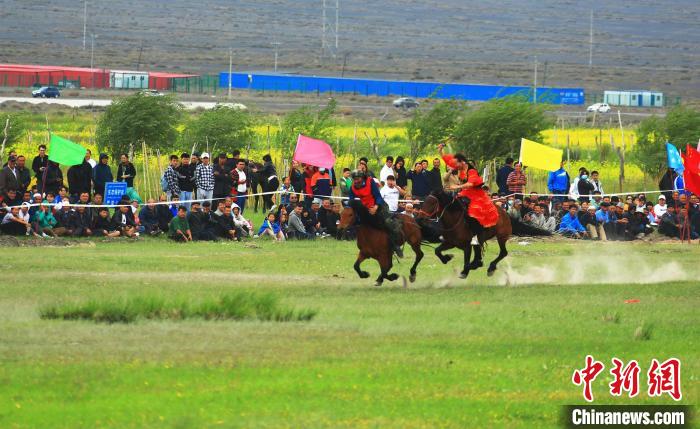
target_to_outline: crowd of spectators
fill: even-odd
[[[133,237],[164,235],[176,241],[204,241],[267,238],[278,241],[290,239],[351,238],[352,231],[343,237],[338,236],[340,213],[351,186],[350,168],[343,168],[341,172],[294,163],[280,181],[269,154],[263,158],[264,164],[249,163],[236,152],[230,157],[222,153],[212,162],[208,153],[173,155],[161,178],[162,192],[157,203],[153,198],[143,202],[133,186],[137,171],[126,154],[121,154],[115,177],[107,155],[102,153],[96,163],[89,150],[82,163],[68,168],[66,184],[60,167],[49,159],[42,144],[29,169],[24,156],[11,152],[0,173],[0,232],[4,234],[49,237]],[[698,238],[700,231],[700,203],[697,196],[681,190],[665,192],[651,198],[644,194],[622,197],[606,195],[598,173],[582,168],[572,181],[564,166],[549,174],[548,195],[525,193],[527,178],[523,166],[509,158],[496,174],[497,191],[491,194],[496,205],[502,206],[510,216],[517,235],[561,235],[577,239],[608,240],[639,240],[656,230],[665,236]],[[380,193],[390,212],[416,215],[420,204],[431,192],[447,189],[459,183],[457,172],[443,165],[439,158],[418,161],[407,171],[405,158],[388,156],[377,177],[369,167],[368,158],[361,158],[355,168],[363,170],[380,185]],[[263,198],[264,219],[257,228],[245,215],[253,179],[259,181],[265,194]],[[102,207],[106,184],[113,181],[126,182],[128,192],[116,208]]]

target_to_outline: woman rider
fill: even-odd
[[[390,242],[394,252],[399,257],[404,257],[400,245],[399,230],[400,226],[396,220],[392,218],[387,205],[384,201],[380,193],[379,188],[374,180],[363,169],[356,169],[350,174],[353,182],[350,188],[348,197],[350,202],[357,200],[367,209],[373,220],[374,227],[388,232]]]
[[[440,144],[438,147],[439,152],[446,164],[450,167],[457,170],[461,184],[452,186],[447,190],[458,191],[457,198],[464,198],[468,200],[467,213],[469,217],[477,221],[479,226],[486,228],[496,225],[499,218],[499,214],[489,195],[482,188],[483,182],[476,169],[466,158],[463,154],[458,153],[454,155],[443,153],[444,144]],[[477,234],[481,231],[472,231]]]

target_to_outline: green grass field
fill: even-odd
[[[594,384],[595,403],[638,404],[673,404],[668,396],[652,399],[646,396],[646,373],[651,359],[681,358],[683,403],[696,404],[700,388],[698,263],[700,247],[677,244],[552,242],[509,243],[511,252],[494,278],[487,278],[484,269],[473,273],[467,281],[457,279],[458,262],[443,267],[428,248],[416,282],[405,287],[401,279],[377,289],[351,271],[357,248],[350,242],[228,243],[179,245],[157,239],[135,241],[99,242],[72,247],[24,247],[3,249],[3,279],[0,289],[0,428],[299,428],[558,427],[561,405],[584,403],[580,389],[570,381],[573,370],[583,366],[586,353],[607,364]],[[313,320],[301,322],[140,320],[129,324],[42,320],[38,311],[46,305],[151,296],[195,302],[238,291],[273,293],[284,306],[317,310]],[[640,394],[636,399],[612,398],[608,391],[612,356],[641,362]],[[375,262],[364,262],[374,278],[379,271]],[[395,268],[407,276],[409,265],[407,260]],[[491,245],[485,259],[495,257],[495,245]]]

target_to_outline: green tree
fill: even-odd
[[[470,111],[458,124],[454,132],[454,145],[456,149],[462,151],[469,157],[480,163],[501,157],[518,154],[521,138],[537,141],[541,139],[541,132],[551,125],[545,114],[548,105],[529,103],[525,97],[512,96],[488,101],[482,104],[480,108]]]
[[[327,105],[319,110],[310,106],[305,106],[287,114],[280,122],[278,131],[275,136],[275,142],[276,146],[282,149],[284,158],[291,157],[293,148],[299,134],[303,134],[310,137],[323,140],[329,142],[333,139],[336,124],[332,117],[336,110],[337,106],[337,102],[332,98]]]
[[[196,143],[199,148],[206,147],[208,142],[210,150],[213,150],[214,146],[223,150],[241,149],[251,142],[254,137],[254,130],[253,132],[254,121],[250,113],[244,110],[240,110],[224,106],[220,106],[213,109],[205,111],[191,121],[186,129],[189,132],[187,138],[193,141],[187,143]]]
[[[700,112],[689,107],[677,106],[670,110],[664,118],[653,116],[642,121],[637,129],[637,142],[632,151],[632,157],[644,173],[654,178],[659,178],[667,168],[667,162],[665,142],[670,142],[683,151],[688,144],[694,147],[697,143],[700,135]]]
[[[0,156],[4,156],[4,151],[14,146],[22,137],[26,131],[26,120],[25,116],[21,114],[5,113],[0,113]],[[3,157],[2,162],[6,161]]]
[[[461,117],[466,111],[467,108],[465,103],[457,100],[439,101],[432,109],[425,111],[416,109],[411,120],[406,123],[406,130],[410,147],[410,159],[415,160],[429,146],[435,146],[440,143],[452,138],[454,135],[455,129]]]
[[[96,135],[96,140],[100,150],[108,152],[113,158],[124,152],[128,152],[131,144],[136,152],[140,147],[142,141],[150,146],[165,151],[175,147],[178,137],[177,127],[182,117],[182,107],[172,96],[150,96],[142,93],[138,93],[130,96],[116,99],[107,109],[99,120]]]

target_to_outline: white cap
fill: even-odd
[[[659,195],[658,199],[660,200],[662,199],[666,200],[666,197],[662,194],[660,195]]]
[[[202,158],[210,158],[210,156],[208,152],[203,152],[201,156],[199,157]]]

